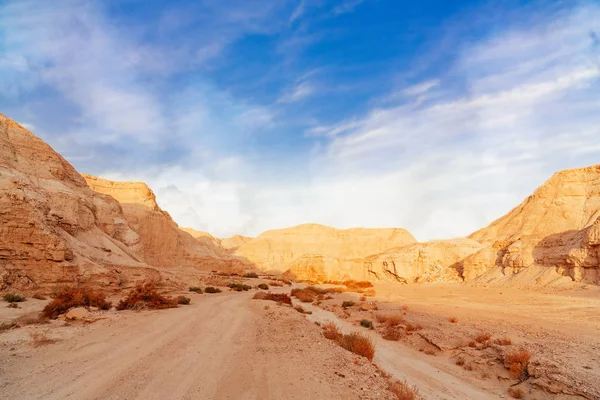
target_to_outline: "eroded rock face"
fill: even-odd
[[[168,213],[160,208],[156,202],[156,197],[152,191],[146,184],[139,182],[118,182],[87,175],[83,175],[90,188],[97,192],[103,193],[111,196],[120,202],[126,219],[139,238],[139,252],[146,262],[154,266],[169,268],[179,266],[218,270],[231,269],[243,271],[245,269],[252,268],[251,264],[239,257],[232,257],[224,250],[212,235],[187,228],[185,231],[179,228]]]
[[[237,248],[246,243],[252,240],[253,240],[253,238],[239,235],[234,235],[234,236],[227,238],[221,239],[220,242],[221,246],[226,249],[229,249],[233,251],[237,250]]]
[[[467,258],[464,263],[464,279],[471,280],[495,268],[502,268],[504,275],[515,274],[526,268],[534,266],[538,267],[553,268],[561,275],[570,277],[574,280],[600,284],[598,273],[599,268],[598,247],[600,208],[600,165],[562,171],[552,177],[521,204],[506,215],[495,221],[489,226],[474,233],[468,237],[487,245],[485,249]]]
[[[120,204],[110,197],[94,192],[87,187],[85,181],[69,163],[39,138],[12,120],[0,114],[0,273],[2,277],[1,288],[34,288],[39,285],[99,279],[111,280],[105,266],[117,267],[123,265],[144,267],[135,251],[138,240],[137,234],[131,230],[123,214]]]
[[[382,281],[406,283],[443,282],[461,282],[462,260],[467,256],[480,250],[483,246],[477,242],[463,238],[458,239],[413,243],[405,246],[392,248],[381,253],[358,259],[342,259],[331,257],[312,255],[305,255],[291,262],[286,275],[291,278],[317,282],[330,281],[358,280]]]
[[[416,242],[414,237],[404,229],[369,229],[359,228],[342,230],[316,224],[305,224],[290,228],[266,231],[254,239],[239,246],[236,253],[255,263],[261,270],[275,270],[284,271],[288,269],[290,263],[302,257],[306,260],[312,256],[316,256],[315,260],[329,259],[348,260],[360,258],[392,248]]]

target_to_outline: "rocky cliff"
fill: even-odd
[[[363,228],[347,229],[338,229],[316,224],[305,224],[290,228],[266,231],[254,239],[240,245],[236,252],[254,263],[262,270],[275,270],[284,271],[290,268],[292,262],[299,263],[303,262],[308,263],[313,259],[315,263],[322,263],[326,260],[336,260],[340,262],[361,258],[392,248],[416,242],[414,237],[404,229],[367,229]]]
[[[121,266],[131,267],[128,272],[140,274],[147,266],[136,252],[139,247],[139,236],[131,229],[118,202],[111,197],[92,191],[83,178],[67,161],[39,138],[18,124],[0,114],[0,273],[2,277],[1,288],[34,288],[39,285],[78,281],[96,281],[103,284],[122,282],[129,274],[119,272]]]
[[[121,204],[125,216],[131,227],[139,235],[139,252],[146,262],[155,266],[169,268],[178,266],[191,267],[202,269],[233,270],[240,272],[247,268],[252,268],[251,264],[239,257],[232,257],[223,249],[215,238],[208,234],[190,229],[181,230],[168,213],[160,208],[156,202],[156,197],[150,188],[142,182],[118,182],[87,175],[83,175],[89,187],[97,192],[112,196]]]
[[[509,277],[531,267],[536,267],[543,273],[549,268],[559,276],[567,276],[576,280],[599,284],[598,241],[598,227],[600,215],[600,165],[585,168],[565,170],[554,175],[522,203],[507,214],[486,227],[472,234],[468,237],[485,244],[486,248],[466,259],[464,263],[464,276],[466,280],[472,280],[495,269],[501,269],[502,275]]]

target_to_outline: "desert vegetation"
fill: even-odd
[[[262,290],[269,290],[269,285],[265,283],[262,283],[257,286],[257,287]]]
[[[111,308],[112,304],[106,300],[104,294],[100,292],[90,288],[67,286],[58,289],[51,302],[46,305],[42,311],[42,317],[49,319],[53,319],[75,307],[96,307],[103,310],[107,310]]]
[[[334,341],[347,350],[364,357],[370,361],[374,358],[375,348],[371,339],[361,334],[357,333],[343,334],[334,323],[329,322],[323,325],[323,334],[326,338]]]
[[[251,290],[253,288],[249,285],[244,284],[240,283],[231,283],[227,286],[231,289],[238,292]]]
[[[253,299],[262,300],[267,300],[274,301],[278,303],[281,303],[291,305],[292,303],[290,296],[286,294],[266,292],[257,292],[253,297]]]
[[[360,321],[360,325],[363,327],[371,329],[374,329],[373,323],[372,321],[365,319],[363,319]]]
[[[258,278],[258,274],[254,272],[248,272],[243,275],[244,278]]]
[[[447,320],[451,323],[456,323],[458,322],[458,318],[456,317],[451,317]]]
[[[12,293],[8,293],[3,296],[3,298],[4,300],[10,303],[15,303],[22,302],[26,301],[26,297],[24,296]]]
[[[523,399],[525,398],[525,394],[523,390],[520,388],[513,387],[509,387],[508,390],[509,395],[514,398],[517,399]]]
[[[195,292],[196,293],[201,294],[203,293],[201,288],[199,287],[189,287],[189,291],[191,292]]]
[[[414,400],[418,399],[418,389],[414,386],[411,387],[406,381],[401,381],[395,380],[390,382],[388,389],[391,393],[392,392],[397,400]]]
[[[504,358],[505,366],[509,369],[511,376],[515,379],[522,380],[526,378],[528,374],[527,369],[531,357],[531,353],[526,350],[521,350],[505,354]]]
[[[175,302],[178,304],[183,305],[189,305],[191,301],[192,300],[188,297],[184,296],[179,296],[175,298]]]
[[[221,293],[221,289],[214,287],[210,286],[206,286],[204,291],[206,292],[204,293],[211,293],[209,294],[217,293]]]
[[[136,310],[143,309],[164,309],[177,307],[177,300],[166,297],[158,293],[156,286],[152,283],[143,283],[145,284],[140,284],[130,291],[128,295],[118,303],[117,310],[121,310],[132,309]]]

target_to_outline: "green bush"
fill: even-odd
[[[195,292],[199,294],[202,294],[203,293],[201,288],[199,287],[190,287],[189,290],[191,292]]]
[[[247,291],[253,287],[250,286],[245,284],[237,283],[231,283],[227,286],[230,288],[234,290],[239,292],[243,291]]]
[[[343,301],[342,306],[343,307],[345,308],[354,306],[355,304],[355,302],[351,301]]]
[[[190,304],[191,299],[189,297],[183,296],[179,296],[176,298],[177,304],[186,305]]]
[[[3,298],[4,300],[11,303],[16,302],[23,302],[27,299],[25,297],[17,294],[12,293],[8,293],[3,296]]]
[[[258,285],[258,288],[264,290],[269,290],[269,285],[265,283],[262,283]]]
[[[366,328],[372,329],[374,328],[373,325],[372,321],[364,319],[360,321],[360,325]]]
[[[221,290],[219,288],[211,287],[213,286],[209,286],[204,289],[205,293],[221,293]]]

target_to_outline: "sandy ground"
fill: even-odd
[[[267,301],[251,300],[252,291],[240,293],[229,292],[213,295],[192,295],[192,304],[169,310],[134,312],[98,312],[105,318],[92,324],[54,322],[48,325],[27,326],[0,334],[0,399],[25,399],[390,399],[386,381],[372,364],[365,359],[344,350],[322,336],[321,329],[293,309]],[[45,332],[47,338],[57,342],[34,347],[29,332]]]
[[[314,313],[305,316],[288,307],[251,299],[254,292],[226,292],[214,295],[191,295],[192,304],[175,309],[156,311],[97,312],[98,321],[92,324],[56,322],[44,325],[32,325],[0,333],[0,398],[35,399],[389,399],[380,369],[417,387],[424,399],[491,399],[508,398],[507,389],[512,386],[523,388],[526,400],[600,398],[600,290],[593,288],[556,292],[503,288],[484,288],[461,285],[376,285],[377,296],[362,301],[356,293],[338,294],[319,304],[301,304]],[[321,323],[332,320],[344,331],[359,331],[371,337],[376,344],[375,366],[324,338],[315,322]],[[383,325],[375,321],[379,313],[400,313],[409,322],[423,328],[406,334],[398,342],[381,339]],[[525,348],[532,352],[532,377],[521,383],[511,378],[502,361],[504,353]],[[44,301],[30,299],[18,309],[0,309],[0,323],[24,314],[31,315],[44,306]],[[493,338],[511,338],[511,344],[470,347],[468,343],[480,333],[490,333]],[[42,333],[50,342],[36,348],[31,333]],[[361,318],[373,321],[376,329],[369,330],[358,325]],[[354,300],[357,305],[345,309],[341,307],[342,300]],[[467,361],[462,367],[455,363],[460,357]],[[448,317],[456,317],[457,323],[451,323]],[[275,291],[290,291],[286,286]]]
[[[376,285],[377,296],[361,303],[357,294],[344,293],[321,303],[319,307],[331,312],[344,323],[357,327],[361,319],[373,320],[376,337],[383,332],[384,325],[376,322],[376,314],[394,313],[403,315],[407,323],[423,326],[420,330],[408,333],[398,342],[379,340],[380,357],[390,348],[396,353],[379,363],[387,369],[394,368],[398,370],[397,377],[405,376],[408,380],[416,383],[422,393],[429,393],[429,398],[435,398],[436,386],[422,376],[426,366],[414,367],[424,362],[439,370],[431,375],[441,382],[451,381],[452,377],[459,380],[461,386],[466,383],[481,389],[497,398],[506,395],[508,387],[515,385],[523,389],[529,399],[573,399],[577,398],[600,399],[600,291],[594,287],[559,292],[510,288],[485,288],[462,285],[388,285]],[[504,354],[523,349],[530,351],[532,376],[521,384],[511,378],[503,364]],[[491,333],[492,339],[489,346],[470,347],[468,343],[481,333]],[[446,394],[441,394],[439,398],[460,398],[459,392],[452,392],[452,385],[445,384]],[[512,343],[507,346],[495,345],[493,339],[509,338]],[[355,300],[356,306],[345,309],[341,307],[342,300]],[[462,368],[455,363],[460,357],[467,361]],[[411,361],[402,366],[397,360],[401,358]],[[465,393],[463,398],[487,398],[480,395],[474,397]],[[362,310],[374,305],[378,310]],[[450,323],[449,317],[455,317],[458,322]]]

